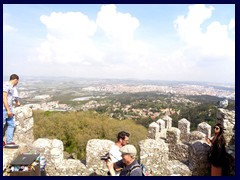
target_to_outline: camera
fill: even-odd
[[[100,156],[101,161],[102,160],[106,160],[110,159],[109,153],[105,153],[107,154]]]

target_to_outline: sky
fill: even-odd
[[[71,77],[125,79],[179,81],[193,81],[235,84],[235,4],[229,4],[106,4],[3,4],[3,76],[10,76],[13,72],[20,76],[45,77]]]

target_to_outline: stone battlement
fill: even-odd
[[[190,122],[186,119],[182,119],[178,121],[178,127],[172,127],[172,119],[168,116],[164,116],[164,117],[150,124],[148,130],[147,139],[143,140],[139,142],[139,161],[144,164],[152,175],[165,176],[204,176],[209,175],[209,166],[207,156],[210,147],[205,141],[205,136],[211,137],[211,126],[204,122],[200,123],[196,131],[190,131]],[[20,148],[17,150],[4,149],[3,154],[3,175],[8,175],[5,171],[10,162],[18,156],[19,154],[30,151],[34,151],[39,153],[46,158],[47,162],[46,169],[46,174],[50,176],[81,176],[106,175],[107,171],[108,171],[104,161],[101,161],[99,157],[107,152],[114,143],[113,141],[100,139],[93,139],[88,141],[86,148],[86,163],[83,164],[80,160],[72,159],[64,159],[64,149],[62,141],[55,139],[40,138],[34,141],[33,136],[33,126],[34,122],[31,109],[27,107],[19,107],[15,109],[16,115],[16,129],[14,139],[16,143],[20,144]],[[225,128],[225,136],[227,143],[228,159],[230,163],[228,171],[228,175],[235,175],[235,112],[224,109],[219,109],[218,116],[218,121],[222,122]]]

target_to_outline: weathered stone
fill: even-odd
[[[19,143],[19,148],[15,149],[7,148],[3,148],[3,174],[7,176],[8,175],[10,175],[5,171],[7,171],[8,167],[13,160],[17,158],[18,155],[19,157],[19,155],[28,151],[27,145],[22,143]]]
[[[198,124],[197,129],[198,131],[203,133],[206,135],[204,136],[210,138],[211,136],[211,126],[205,122],[201,122],[203,123]]]
[[[180,142],[180,133],[181,133],[180,129],[179,129],[175,127],[171,127],[171,128],[167,130],[166,137],[166,139],[167,137],[166,142],[172,144],[176,144]]]
[[[188,153],[189,149],[188,151],[189,146],[180,142],[181,143],[173,144],[169,144],[169,159],[172,160],[177,160],[183,162],[189,161],[188,160]]]
[[[151,174],[158,175],[166,175],[167,173],[166,166],[167,168],[168,156],[168,145],[162,139],[156,140],[151,139],[147,139],[139,142],[140,152],[140,162],[144,164],[148,169]]]
[[[168,163],[168,167],[166,168],[168,168],[170,173],[169,176],[191,176],[192,174],[192,173],[188,166],[185,164],[177,160],[172,160],[174,161],[169,161]]]
[[[205,176],[210,174],[210,169],[207,156],[210,147],[205,140],[205,136],[211,137],[211,126],[205,122],[198,124],[198,130],[196,131],[189,132],[189,125],[190,125],[186,119],[181,119],[179,122],[179,128],[168,126],[164,117],[162,119],[167,127],[160,132],[159,125],[155,122],[151,123],[148,130],[148,139],[139,142],[140,150],[140,162],[144,164],[148,169],[151,175],[164,176]],[[64,159],[64,151],[63,142],[57,139],[40,138],[33,142],[33,132],[32,134],[33,124],[32,111],[26,107],[19,107],[16,111],[16,123],[17,125],[14,137],[20,146],[18,149],[3,149],[3,175],[7,176],[6,170],[11,161],[15,159],[20,154],[27,152],[39,153],[45,157],[47,163],[46,168],[46,174],[49,176],[93,176],[106,175],[108,170],[105,162],[100,160],[100,156],[109,151],[110,147],[114,142],[107,140],[93,139],[88,141],[86,148],[86,166],[79,159]],[[219,109],[222,118],[217,121],[222,123],[225,129],[224,135],[227,142],[227,161],[229,165],[227,170],[229,175],[234,176],[235,174],[235,111],[230,111],[226,109]],[[164,130],[167,135],[163,138],[161,134]],[[26,141],[29,144],[21,144]],[[186,143],[186,136],[188,141]]]
[[[149,125],[147,137],[151,139],[158,139],[159,137],[159,124],[155,123],[157,122],[153,122]]]
[[[166,129],[168,129],[172,127],[172,118],[167,115],[165,115],[162,119],[165,121]]]
[[[209,165],[207,157],[208,157],[208,153],[210,149],[210,147],[205,141],[197,140],[198,141],[194,141],[189,147],[189,167],[192,172],[192,175],[195,176],[204,176],[209,175],[210,166]]]
[[[106,166],[106,162],[101,160],[100,161],[100,156],[103,155],[105,155],[108,151],[109,153],[110,148],[114,143],[115,142],[108,140],[92,139],[88,141],[86,148],[86,167],[88,168],[92,168],[94,172],[98,175],[106,175],[108,170]]]
[[[33,127],[34,121],[32,115],[32,111],[30,108],[26,107],[22,106],[24,107],[18,107],[14,108],[15,116],[15,126],[16,124],[13,140],[16,143],[23,143],[27,145],[28,146],[32,144],[34,140],[33,131]]]
[[[192,143],[193,141],[200,140],[205,140],[206,136],[207,135],[202,132],[198,131],[192,131],[191,133],[190,131],[189,139],[189,143]]]
[[[190,131],[190,122],[186,119],[184,118],[178,121],[178,127],[180,130],[181,131],[180,138],[181,141],[188,142],[188,138]]]

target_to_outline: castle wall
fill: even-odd
[[[180,136],[180,140],[184,142],[188,142],[188,139],[190,131],[190,122],[186,119],[184,118],[178,121],[178,127],[180,130],[181,131]]]
[[[178,128],[171,126],[172,119],[165,116],[162,120],[161,118],[158,123],[154,122],[150,124],[147,135],[148,139],[139,142],[140,152],[138,152],[140,156],[140,163],[143,163],[149,170],[152,175],[165,176],[204,176],[209,175],[210,171],[207,155],[210,147],[205,141],[205,137],[211,137],[211,126],[204,122],[199,124],[197,130],[190,132],[190,123],[185,119],[180,120],[178,123]],[[61,175],[65,176],[74,175],[82,176],[97,175],[106,175],[107,169],[105,162],[100,160],[100,156],[109,151],[110,147],[114,142],[107,140],[93,139],[88,141],[86,148],[86,165],[75,159],[64,159],[63,152],[64,150],[62,141],[55,139],[51,140],[46,138],[40,138],[33,142],[33,124],[32,109],[25,107],[20,107],[15,109],[16,119],[16,130],[14,136],[14,140],[21,146],[17,152],[4,149],[3,156],[3,171],[11,161],[11,160],[19,154],[30,150],[39,152],[46,158],[47,162],[46,171],[49,176]],[[220,108],[218,116],[218,121],[223,123],[225,130],[225,135],[227,143],[228,162],[229,164],[228,175],[235,175],[235,113]]]
[[[209,176],[210,174],[210,165],[207,158],[208,157],[208,153],[210,149],[210,147],[206,142],[201,140],[196,140],[198,141],[194,141],[189,147],[189,168],[191,169],[193,177],[194,176]]]
[[[147,167],[148,167],[149,172],[154,175],[164,175],[162,176],[169,174],[169,172],[167,168],[169,158],[168,157],[168,151],[169,153],[168,145],[161,139],[157,140],[151,139],[147,139],[139,142],[140,152],[140,163],[142,163]]]

